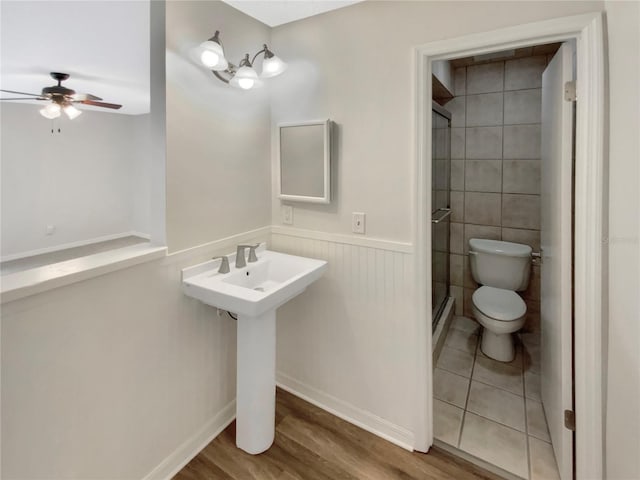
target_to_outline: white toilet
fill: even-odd
[[[481,285],[472,295],[472,307],[474,316],[483,327],[481,348],[485,355],[498,361],[509,362],[513,360],[515,355],[514,342],[511,334],[521,329],[524,324],[527,309],[524,300],[515,292],[527,289],[529,280],[532,248],[527,245],[501,241],[481,239],[469,239],[469,257],[471,270],[474,280]]]

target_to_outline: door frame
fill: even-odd
[[[426,452],[433,443],[432,333],[429,320],[431,309],[431,275],[430,271],[431,257],[430,213],[431,209],[431,131],[432,61],[457,58],[539,44],[575,39],[577,60],[577,94],[575,168],[574,212],[575,231],[582,233],[574,237],[574,318],[580,319],[575,325],[574,337],[575,395],[576,430],[575,435],[576,478],[603,478],[603,321],[604,313],[603,288],[607,285],[603,280],[604,252],[604,222],[606,213],[604,155],[605,81],[603,20],[601,11],[585,14],[526,24],[429,43],[415,48],[413,97],[415,106],[414,221],[413,237],[416,250],[415,320],[416,336],[416,376],[414,450]]]

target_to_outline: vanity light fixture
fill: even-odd
[[[219,31],[216,31],[213,37],[200,44],[200,60],[204,66],[212,70],[212,73],[220,80],[235,87],[247,90],[262,84],[261,79],[277,76],[286,70],[287,64],[269,50],[265,43],[262,49],[250,59],[248,52],[237,66],[227,61],[224,55],[224,50],[219,35]],[[253,66],[259,55],[263,55],[262,67],[262,71],[259,76]]]

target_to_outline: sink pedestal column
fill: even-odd
[[[268,449],[274,441],[275,429],[275,374],[276,352],[276,320],[275,309],[256,317],[238,315],[237,330],[237,385],[236,408],[236,446],[251,454],[258,454]]]

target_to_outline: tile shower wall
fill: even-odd
[[[457,68],[455,72],[455,97],[444,106],[452,113],[451,230],[451,291],[456,300],[456,314],[471,316],[471,295],[477,286],[470,272],[468,254],[468,240],[473,237],[510,241],[527,244],[537,252],[540,247],[540,153],[541,89],[542,73],[547,64],[548,56],[543,55]],[[540,268],[534,265],[529,289],[522,293],[528,307],[528,317],[524,329],[530,331],[539,331],[540,292],[539,285]]]

